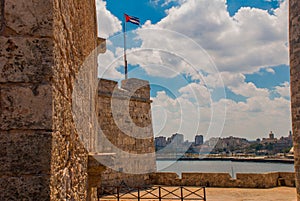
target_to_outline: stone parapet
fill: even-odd
[[[128,174],[116,171],[111,169],[107,169],[104,173],[101,174],[101,186],[105,187],[106,186],[118,186],[122,184],[124,184],[128,186],[134,187],[146,185],[151,185],[152,183],[151,184],[150,174],[138,174],[134,175],[132,174]]]
[[[123,82],[120,88],[119,87],[117,82],[112,80],[101,79],[99,80],[98,89],[98,94],[99,96],[103,96],[110,97],[116,99],[120,99],[124,100],[127,99],[133,101],[147,102],[151,103],[150,96],[150,85],[148,81],[136,79],[134,78],[130,78],[130,79],[121,81]]]
[[[295,187],[295,173],[290,172],[290,173],[284,172],[264,173],[260,174],[260,173],[236,173],[236,179],[232,178],[229,173],[182,173],[182,178],[180,179],[176,173],[167,173],[161,172],[159,173],[154,173],[150,175],[151,183],[154,185],[162,185],[173,186],[175,185],[192,186],[221,187],[228,188],[270,188],[274,187],[281,186]]]
[[[156,172],[158,173],[154,173],[150,174],[151,184],[156,185],[163,185],[176,186],[181,185],[182,182],[178,175],[176,173],[168,172]]]
[[[114,91],[114,90],[118,90],[118,82],[111,80],[104,79],[100,79],[98,83],[98,93],[99,95],[106,94],[110,96],[112,96],[112,95]]]
[[[148,81],[138,79],[134,78],[129,78],[131,79],[123,80],[122,81],[121,88],[130,92],[133,93],[131,96],[146,99],[150,99],[150,85]]]

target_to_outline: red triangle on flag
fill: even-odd
[[[126,13],[125,15],[125,19],[127,23],[131,18],[130,17],[130,15],[129,17]]]

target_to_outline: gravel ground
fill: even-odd
[[[296,188],[282,187],[277,187],[279,188],[265,189],[254,189],[232,188],[206,188],[207,196],[207,201],[241,201],[296,201]]]

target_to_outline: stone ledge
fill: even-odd
[[[88,172],[96,174],[106,169],[106,167],[99,162],[103,160],[107,164],[113,165],[114,164],[115,156],[117,154],[113,153],[105,153],[89,152],[88,167]]]

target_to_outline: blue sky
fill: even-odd
[[[121,80],[124,76],[122,55],[123,41],[122,28],[123,14],[126,13],[140,18],[141,24],[140,28],[127,22],[129,77],[133,77],[148,80],[152,87],[151,96],[153,100],[152,111],[155,135],[169,136],[173,133],[178,132],[185,134],[187,139],[193,140],[194,135],[202,133],[206,138],[214,137],[237,136],[253,139],[265,137],[271,130],[279,137],[288,135],[291,125],[290,121],[289,76],[287,36],[287,2],[280,0],[226,0],[105,0],[97,0],[98,20],[98,30],[100,36],[106,38],[108,42],[106,54],[99,56],[99,77],[117,80]]]

